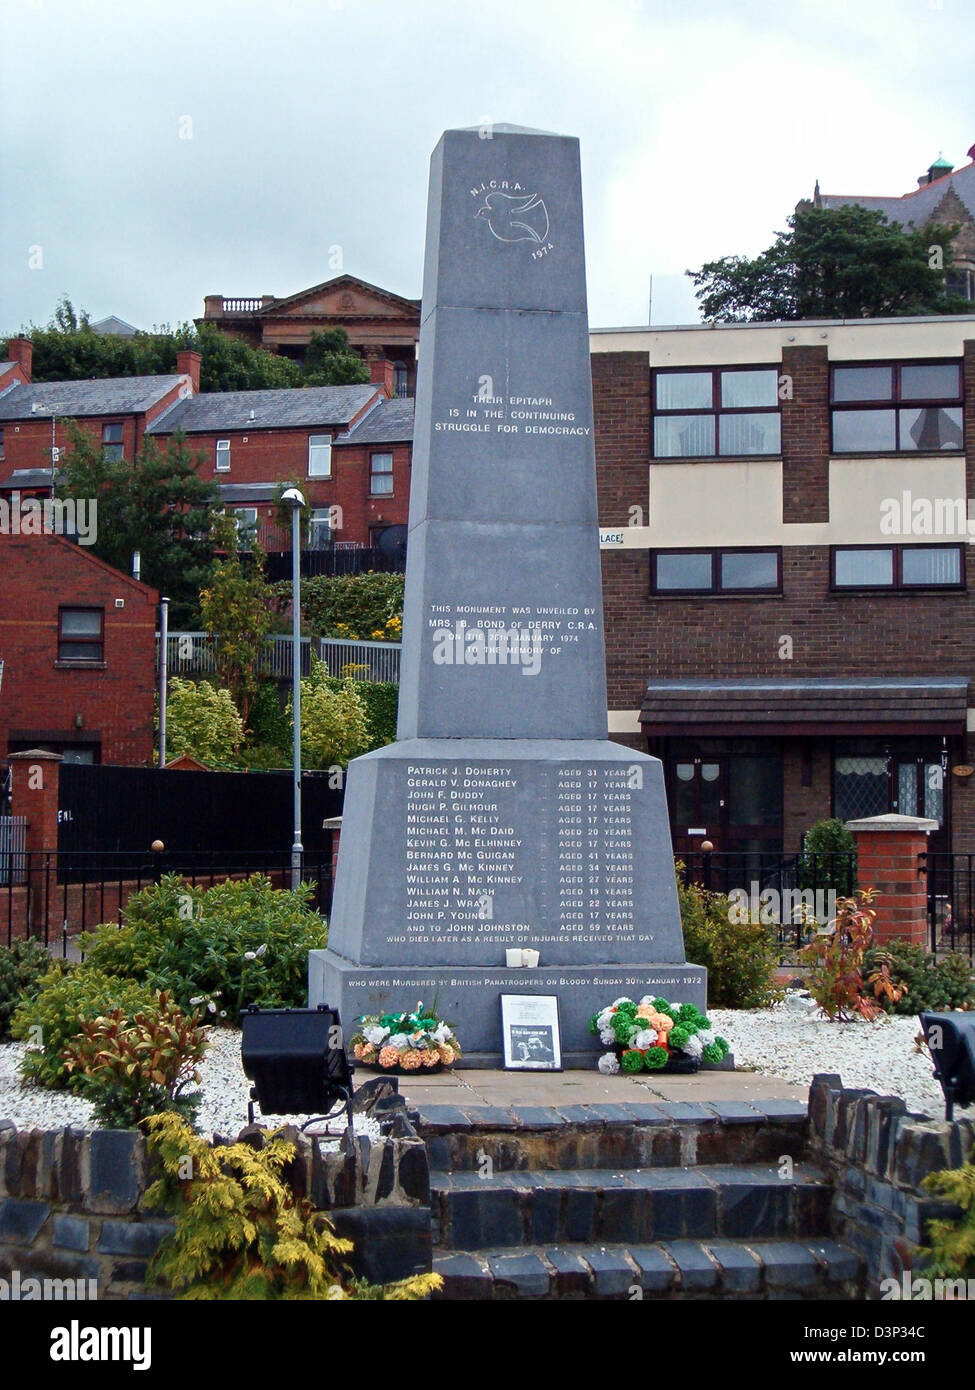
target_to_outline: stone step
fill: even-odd
[[[636,1100],[623,1105],[493,1106],[422,1105],[414,1115],[414,1125],[426,1144],[431,1169],[448,1172],[526,1170],[607,1169],[778,1162],[784,1154],[798,1161],[805,1151],[808,1117],[805,1103],[787,1100],[684,1102],[643,1102]]]
[[[665,1240],[723,1238],[768,1240],[828,1234],[831,1188],[821,1171],[805,1163],[781,1166],[754,1164],[648,1168],[613,1171],[600,1169],[495,1171],[491,1177],[477,1172],[431,1173],[431,1218],[434,1245],[443,1252],[568,1243],[644,1243]]]
[[[855,1254],[831,1238],[803,1238],[760,1241],[676,1239],[658,1242],[596,1245],[577,1243],[535,1245],[515,1252],[503,1247],[468,1253],[443,1253],[434,1260],[434,1270],[443,1276],[444,1286],[438,1297],[445,1299],[602,1299],[631,1300],[682,1298],[767,1298],[850,1299],[862,1295],[863,1266]]]

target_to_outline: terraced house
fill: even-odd
[[[975,484],[975,315],[947,318],[836,321],[608,330],[592,334],[596,445],[602,533],[611,731],[614,738],[658,755],[664,761],[675,849],[687,853],[708,839],[717,850],[796,852],[803,832],[821,816],[862,817],[894,811],[938,820],[930,848],[975,851],[975,694],[975,611],[969,562],[968,500]]]

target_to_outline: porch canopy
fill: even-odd
[[[965,676],[928,677],[788,679],[688,679],[650,680],[639,717],[645,734],[664,736],[759,736],[856,734],[934,734],[959,735],[965,732],[969,682]]]

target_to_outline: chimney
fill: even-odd
[[[387,398],[395,397],[395,371],[393,362],[384,357],[370,355],[367,360],[370,372],[370,381],[382,388]]]
[[[190,377],[192,395],[200,394],[200,380],[201,354],[195,350],[185,349],[177,352],[177,373]]]
[[[204,304],[204,319],[220,319],[223,315],[223,305],[224,299],[223,294],[205,295]]]
[[[25,377],[27,382],[31,382],[33,344],[28,338],[9,338],[8,347],[8,358],[19,365]]]

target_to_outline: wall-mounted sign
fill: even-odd
[[[600,529],[599,534],[599,542],[601,547],[622,547],[624,544],[624,529],[606,530]]]
[[[954,766],[951,770],[953,775],[960,778],[965,778],[970,777],[975,769],[970,765],[961,764]]]

